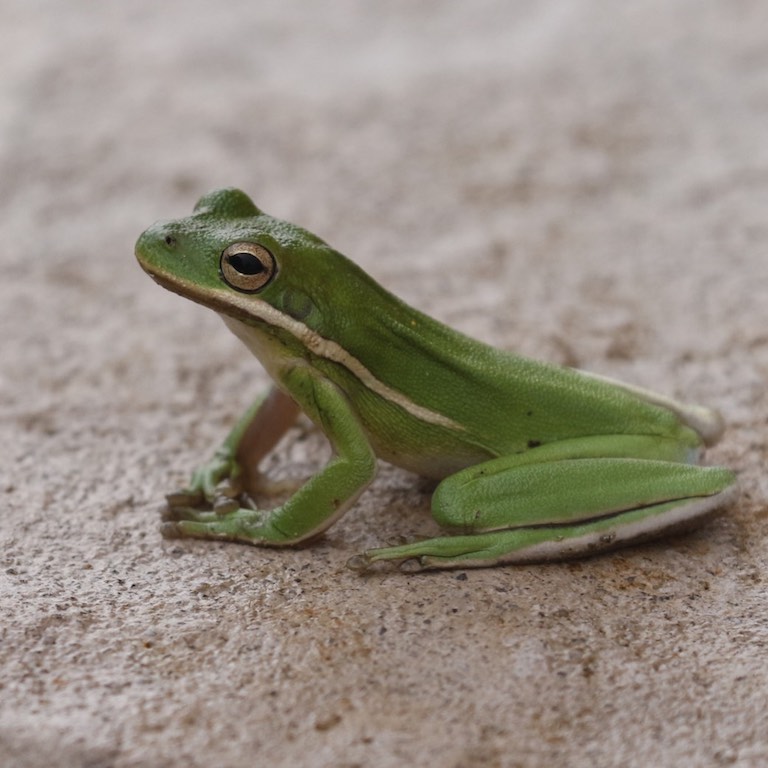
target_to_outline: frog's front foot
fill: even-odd
[[[217,527],[212,527],[210,523],[190,520],[180,520],[178,521],[167,521],[162,523],[160,527],[160,532],[163,537],[167,539],[180,539],[187,538],[210,539],[217,539],[231,541],[239,541],[244,539],[233,531],[223,531]]]
[[[197,509],[189,507],[169,507],[164,515],[160,530],[163,537],[171,539],[187,538],[216,539],[258,544],[263,542],[265,532],[264,528],[268,513],[253,509],[239,507],[237,501],[232,499],[225,499],[212,509]]]
[[[223,497],[235,498],[242,490],[242,471],[230,448],[226,444],[216,451],[213,457],[194,471],[188,486],[166,497],[169,507],[199,507],[213,504],[218,497]]]
[[[212,515],[213,519],[226,515],[242,507],[237,499],[228,495],[219,495],[211,501],[207,500],[201,491],[183,490],[166,496],[167,506],[162,510],[161,517],[164,521],[192,520],[205,519]]]

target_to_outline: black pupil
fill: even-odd
[[[229,262],[234,269],[239,273],[243,275],[257,275],[266,271],[264,264],[253,254],[246,252],[241,252],[230,255]]]

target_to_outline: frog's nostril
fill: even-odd
[[[176,244],[176,238],[171,235],[165,235],[164,240],[165,244],[170,247],[174,247]]]

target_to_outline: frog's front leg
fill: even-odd
[[[176,509],[209,506],[224,506],[241,493],[254,494],[266,489],[264,479],[258,470],[258,465],[295,421],[300,409],[296,402],[281,390],[273,385],[266,394],[257,399],[238,421],[211,459],[196,469],[187,487],[166,497],[171,517]]]
[[[304,411],[323,431],[331,442],[335,456],[324,469],[311,478],[282,505],[270,511],[225,505],[211,511],[203,511],[181,506],[172,508],[161,530],[169,538],[187,537],[229,540],[268,546],[282,546],[298,543],[322,532],[348,509],[373,479],[376,468],[375,456],[363,430],[343,393],[331,382],[306,367],[297,366],[284,373],[283,382]]]
[[[359,571],[380,560],[405,560],[402,567],[410,572],[430,568],[472,567],[560,559],[589,554],[688,526],[731,500],[735,475],[725,468],[700,466],[683,463],[695,447],[671,439],[646,436],[589,437],[545,446],[519,454],[502,457],[463,470],[441,481],[432,499],[433,515],[442,526],[457,534],[400,546],[370,550],[350,560],[349,566]]]

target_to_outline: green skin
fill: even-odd
[[[195,472],[189,487],[168,497],[164,536],[230,540],[265,546],[296,545],[322,533],[352,505],[375,477],[377,457],[439,482],[432,498],[432,514],[448,535],[404,545],[372,549],[352,558],[347,565],[360,572],[380,560],[398,560],[405,571],[539,561],[580,556],[693,525],[734,498],[735,475],[726,468],[698,466],[705,445],[715,443],[724,429],[717,413],[583,372],[529,360],[472,340],[402,303],[341,254],[305,230],[262,213],[242,191],[224,188],[202,197],[190,217],[155,224],[141,235],[135,250],[140,264],[161,286],[215,310],[264,365],[276,386],[243,416],[212,460]],[[335,453],[330,463],[271,511],[255,509],[250,497],[273,489],[257,468],[301,410],[326,434]]]

